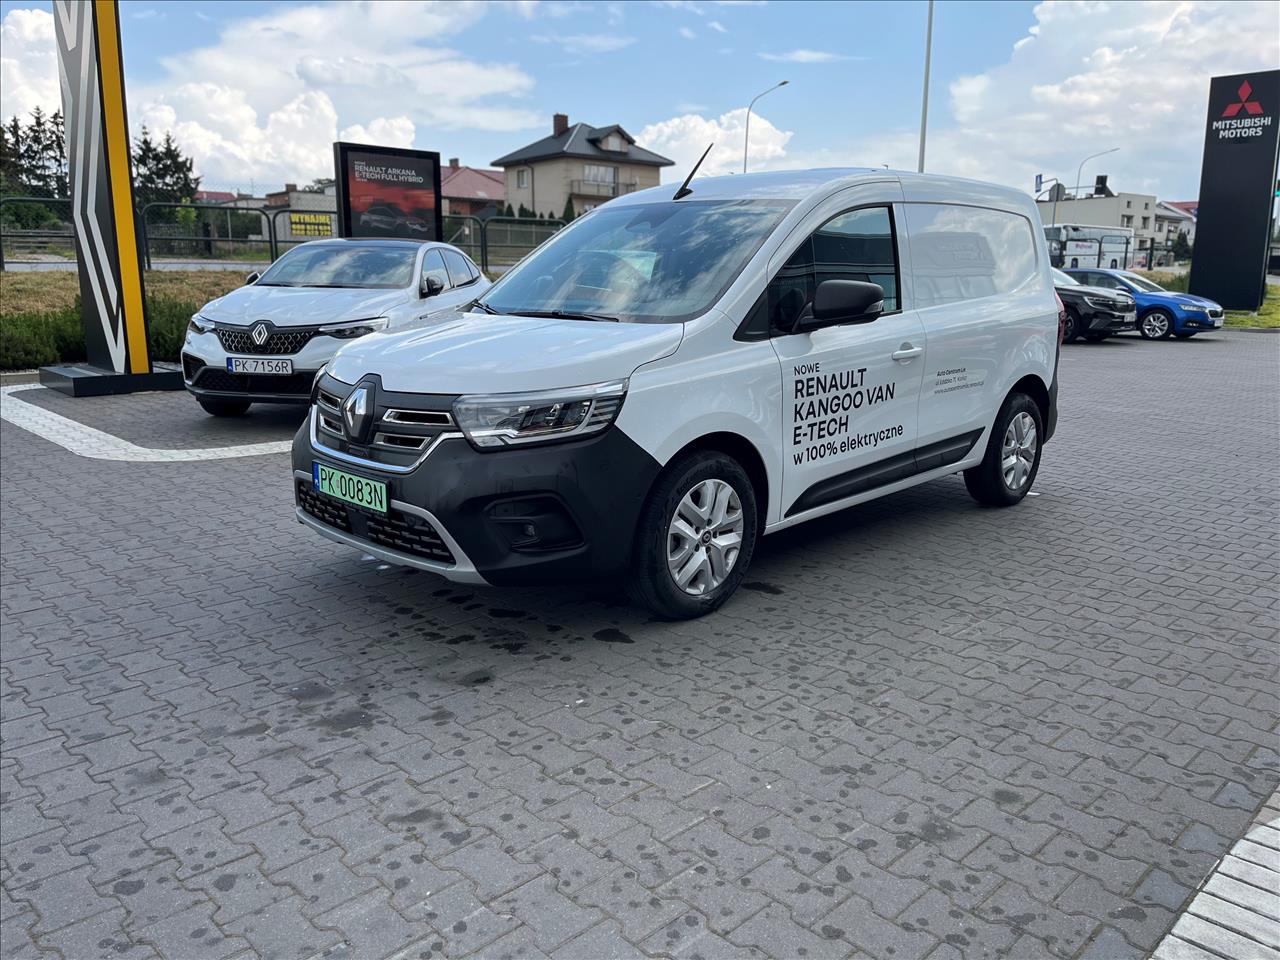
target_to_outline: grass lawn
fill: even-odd
[[[1269,297],[1265,300],[1256,314],[1245,311],[1226,311],[1224,325],[1228,327],[1280,328],[1280,291]]]
[[[0,272],[0,318],[23,314],[52,312],[73,308],[80,290],[78,272],[74,270]],[[244,284],[245,274],[242,270],[205,271],[148,271],[143,275],[147,296],[191,302],[193,312],[207,302]]]
[[[86,358],[78,300],[80,291],[77,271],[0,272],[0,370],[28,369],[59,362],[80,362]],[[240,270],[212,271],[149,271],[144,277],[149,323],[149,341],[153,359],[176,361],[190,315],[210,301],[244,284],[244,273]]]

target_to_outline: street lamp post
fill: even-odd
[[[1079,199],[1079,192],[1083,167],[1089,160],[1118,151],[1120,147],[1116,147],[1096,153],[1085,158],[1081,162],[1078,168],[1077,177],[1073,194],[1073,199]]]
[[[934,7],[934,0],[928,0],[928,11],[923,86],[921,123],[919,141],[918,172],[923,174],[925,162],[925,146],[927,123],[932,35]]]
[[[755,102],[768,93],[788,84],[789,80],[784,80],[759,94],[751,100],[747,111],[744,135],[744,150],[743,173],[747,172],[748,153],[749,143],[749,129],[751,112]]]

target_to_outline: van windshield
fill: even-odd
[[[489,312],[637,322],[682,322],[707,311],[722,295],[792,205],[792,201],[732,200],[728,201],[667,201],[600,208],[559,233],[497,282],[478,304]]]

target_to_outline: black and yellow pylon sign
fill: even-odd
[[[164,374],[165,384],[150,382],[153,371],[148,345],[142,262],[135,212],[117,0],[54,0],[54,16],[75,238],[79,268],[82,317],[89,366],[44,368],[40,377],[43,383],[80,395],[111,393],[173,385],[171,372]]]

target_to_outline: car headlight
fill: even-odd
[[[1184,312],[1199,313],[1207,313],[1208,309],[1204,306],[1196,304],[1182,304],[1180,305]]]
[[[1096,309],[1111,311],[1123,311],[1125,305],[1120,301],[1108,298],[1084,296],[1084,301]]]
[[[196,334],[209,332],[214,329],[214,322],[197,314],[191,316],[188,326],[187,332]]]
[[[626,394],[627,380],[618,380],[560,390],[480,396],[464,396],[455,401],[453,410],[456,423],[476,449],[491,450],[503,447],[577,438],[596,434],[608,428],[616,418]]]
[[[350,339],[366,335],[386,328],[389,323],[389,319],[385,317],[379,317],[327,325],[319,327],[318,333],[340,339]]]

